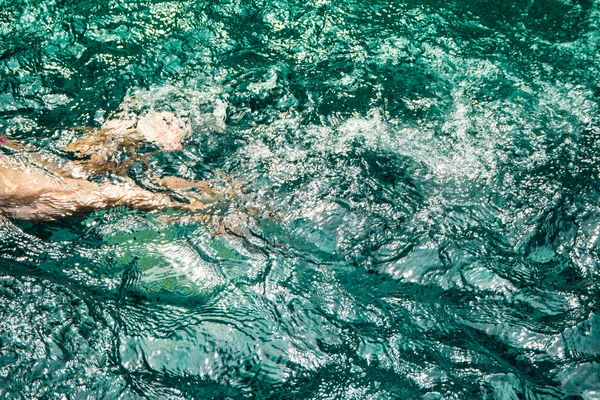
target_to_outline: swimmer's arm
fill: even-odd
[[[84,179],[62,178],[55,179],[43,174],[35,174],[27,172],[9,170],[4,177],[4,181],[12,179],[12,184],[6,186],[1,196],[0,213],[14,219],[33,220],[43,221],[60,219],[68,216],[79,215],[101,209],[105,209],[121,206],[148,211],[161,210],[170,208],[191,211],[204,211],[210,208],[208,204],[192,197],[187,203],[175,201],[165,194],[152,192],[141,188],[130,182],[115,184],[101,184],[88,181]]]

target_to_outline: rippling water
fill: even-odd
[[[50,223],[2,222],[0,235],[0,398],[210,399],[215,398],[380,399],[600,399],[599,253],[600,249],[600,3],[594,0],[462,1],[163,1],[0,0],[0,133],[52,150],[78,126],[98,126],[117,112],[172,111],[192,122],[193,136],[182,151],[155,156],[149,163],[160,173],[194,179],[214,178],[223,174],[245,181],[250,189],[239,202],[257,211],[244,218],[241,205],[221,211],[234,233],[221,235],[199,223],[166,223],[157,215],[120,208]]]

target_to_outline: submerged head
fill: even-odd
[[[152,111],[147,114],[139,117],[131,117],[107,120],[103,125],[103,129],[109,132],[113,135],[125,137],[131,135],[133,130],[137,140],[140,139],[153,143],[165,150],[180,150],[182,147],[182,142],[189,127],[183,120],[177,117],[172,112],[158,112]]]
[[[152,112],[142,117],[137,121],[136,130],[144,139],[157,145],[166,150],[180,150],[182,147],[182,142],[188,129],[187,125],[184,121],[177,117],[173,113],[167,112]]]

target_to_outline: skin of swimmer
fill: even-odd
[[[176,117],[171,113],[167,112],[151,113],[137,121],[136,132],[148,141],[156,144],[166,151],[180,150],[182,147],[182,142],[188,129],[186,124],[180,119]]]
[[[170,112],[151,112],[137,119],[134,117],[108,120],[102,125],[101,129],[109,132],[110,136],[116,137],[133,136],[138,140],[144,140],[155,144],[164,150],[171,151],[181,149],[183,140],[189,127],[185,122]]]
[[[0,213],[16,219],[49,220],[121,205],[136,209],[153,210],[171,208],[192,211],[206,210],[229,194],[224,191],[212,188],[207,182],[185,180],[180,178],[170,177],[155,179],[165,188],[180,195],[185,201],[174,200],[166,194],[149,191],[138,186],[129,178],[122,176],[119,183],[97,183],[86,179],[98,171],[111,172],[117,162],[109,162],[112,155],[121,150],[133,152],[141,140],[151,142],[168,151],[180,149],[188,126],[170,112],[153,112],[137,119],[133,118],[109,120],[102,128],[90,131],[81,139],[67,146],[67,151],[77,152],[82,159],[59,166],[52,163],[45,163],[37,154],[29,152],[26,156],[3,154],[0,158]],[[23,149],[22,143],[4,140],[3,145],[15,150]],[[78,168],[84,168],[88,173],[73,173]]]
[[[119,174],[119,170],[126,170],[131,162],[142,157],[138,152],[140,142],[146,142],[154,144],[164,151],[182,150],[182,143],[187,133],[191,131],[190,126],[171,112],[152,112],[140,117],[134,116],[124,116],[120,118],[108,120],[99,128],[80,128],[84,136],[66,146],[65,150],[73,154],[75,158],[85,162],[78,167],[88,171],[90,175],[109,172]],[[127,161],[119,158],[125,154]]]
[[[23,165],[14,160],[12,156],[5,156],[0,162],[0,213],[14,219],[35,220],[54,220],[69,216],[122,205],[132,208],[150,211],[171,208],[192,211],[206,211],[217,201],[216,192],[205,183],[194,182],[178,183],[177,189],[186,189],[190,188],[201,189],[197,192],[182,193],[187,202],[174,201],[166,194],[152,192],[139,187],[132,181],[128,179],[118,183],[97,183],[82,179],[67,178],[53,174],[44,170]]]

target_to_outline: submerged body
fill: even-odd
[[[13,219],[48,220],[119,206],[145,210],[155,210],[174,208],[196,211],[208,208],[210,203],[219,197],[219,192],[211,188],[207,182],[186,180],[174,177],[154,178],[154,182],[165,190],[159,193],[144,189],[126,176],[117,176],[119,171],[133,161],[144,159],[136,154],[136,147],[144,141],[152,143],[164,150],[179,150],[185,134],[185,124],[171,113],[152,113],[136,120],[113,120],[106,123],[102,128],[88,131],[85,137],[67,146],[66,150],[75,154],[75,160],[58,163],[49,161],[36,152],[28,151],[21,154],[19,150],[26,149],[21,143],[3,140],[3,145],[17,154],[5,154],[0,151],[0,213]],[[117,180],[102,179],[100,183],[89,178],[116,173]],[[119,161],[115,156],[119,151],[129,155],[124,161]]]
[[[119,184],[100,184],[83,179],[69,178],[53,175],[40,169],[30,168],[15,169],[4,165],[0,165],[0,212],[13,219],[51,220],[75,214],[122,205],[134,208],[147,209],[151,210],[177,206],[168,196],[151,192],[138,187],[131,182]]]

